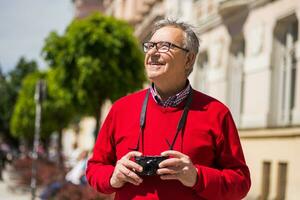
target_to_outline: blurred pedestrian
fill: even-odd
[[[6,163],[8,162],[8,158],[10,157],[11,153],[11,149],[9,145],[1,138],[0,139],[0,180],[3,180],[3,170],[5,170]]]
[[[82,150],[79,147],[77,142],[76,141],[73,145],[73,148],[69,156],[65,156],[67,157],[66,163],[65,163],[68,168],[73,168],[76,164],[78,161],[78,157],[79,159],[81,152],[82,154]]]
[[[73,167],[66,175],[66,181],[68,181],[76,185],[84,185],[87,183],[86,180],[85,176],[85,172],[88,156],[88,151],[82,151],[77,160],[77,162]]]
[[[67,184],[81,185],[82,186],[87,184],[85,173],[86,166],[89,153],[90,152],[85,150],[80,153],[75,164],[66,175],[64,180],[60,181],[60,180],[55,181],[51,183],[46,187],[44,189],[41,193],[40,198],[41,200],[45,200],[52,199],[57,193],[60,190]]]

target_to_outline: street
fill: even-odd
[[[3,179],[4,180],[0,181],[0,200],[29,200],[31,199],[31,195],[29,191],[22,191],[21,189],[17,188],[13,188],[10,186],[14,185],[10,182],[9,177],[9,176],[6,170],[4,171],[3,172]]]

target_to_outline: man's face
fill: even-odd
[[[187,59],[187,52],[181,49],[174,47],[170,47],[170,50],[167,52],[161,53],[157,51],[155,47],[151,48],[146,54],[144,63],[147,75],[150,80],[155,83],[168,83],[173,84],[177,82],[181,83],[185,81],[187,77],[186,74],[186,68],[188,68]],[[171,26],[167,26],[157,30],[152,37],[149,42],[169,42],[183,48],[184,40],[184,33],[181,29]]]

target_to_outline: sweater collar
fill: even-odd
[[[186,87],[178,93],[172,96],[171,96],[165,100],[162,100],[162,99],[159,94],[158,94],[155,86],[153,82],[151,85],[150,90],[152,96],[156,103],[160,105],[160,106],[167,107],[176,107],[187,97],[191,90],[191,86],[189,80],[187,80]]]

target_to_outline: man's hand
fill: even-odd
[[[162,156],[170,156],[172,157],[168,159],[163,161],[159,164],[159,169],[157,170],[157,174],[160,175],[161,179],[166,180],[174,180],[174,179],[178,180],[184,185],[189,187],[193,187],[196,183],[197,179],[197,170],[195,166],[193,164],[188,156],[184,154],[177,151],[170,150],[161,153]]]
[[[135,185],[140,185],[138,184],[142,183],[142,179],[133,171],[137,171],[140,172],[143,170],[142,167],[130,159],[135,156],[140,156],[143,154],[137,151],[133,151],[128,153],[119,160],[118,160],[111,178],[110,181],[111,186],[115,188],[119,188],[121,187],[127,182],[131,183]]]

